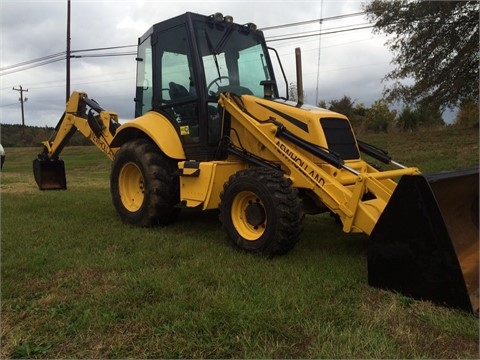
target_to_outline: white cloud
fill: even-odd
[[[235,1],[100,0],[71,0],[71,50],[130,45],[135,45],[138,38],[155,23],[188,11],[206,14],[217,12],[232,15],[236,22],[254,22],[260,28],[318,19],[322,15],[328,17],[360,12],[362,1],[336,1],[332,0],[314,1],[251,0]],[[370,29],[325,35],[320,39],[315,37],[268,43],[279,50],[289,82],[295,82],[294,48],[300,46],[302,50],[305,89],[308,102],[314,103],[318,84],[319,99],[330,100],[346,95],[368,105],[381,96],[383,86],[380,81],[391,68],[389,53],[384,46],[385,38],[372,35]],[[66,46],[66,26],[67,0],[0,0],[0,7],[0,68],[64,51]],[[65,60],[0,77],[0,123],[21,123],[18,92],[11,89],[20,85],[29,90],[29,101],[25,105],[25,120],[27,125],[54,126],[63,112],[65,101]],[[71,59],[71,89],[86,92],[106,109],[117,112],[122,120],[133,117],[136,67],[135,56],[124,57]],[[319,22],[306,25],[265,31],[266,39],[272,36],[317,31],[321,28]],[[360,16],[322,23],[322,30],[337,29],[342,26],[368,23],[364,17]],[[318,65],[319,45],[321,45],[319,70]]]

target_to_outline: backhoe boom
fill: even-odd
[[[119,125],[118,120],[118,114],[111,112],[104,111],[94,100],[88,98],[87,93],[73,92],[69,100],[66,105],[66,110],[59,121],[51,138],[43,143],[44,147],[43,151],[39,156],[45,159],[57,159],[64,147],[77,130],[90,140],[113,161],[115,150],[110,147],[111,142]]]
[[[54,133],[49,140],[43,142],[44,147],[43,150],[34,161],[34,175],[39,188],[44,190],[51,189],[66,189],[65,170],[63,162],[59,157],[60,153],[75,133],[78,130],[112,160],[113,160],[115,153],[118,149],[110,146],[117,129],[120,125],[118,121],[118,114],[111,112],[104,111],[94,100],[88,98],[87,93],[73,92],[66,105],[65,111],[55,128]]]

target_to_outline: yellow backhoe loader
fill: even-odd
[[[347,233],[361,232],[369,235],[368,258],[369,281],[371,285],[473,312],[478,311],[478,169],[423,176],[417,168],[406,167],[392,160],[386,152],[356,139],[348,119],[340,114],[304,104],[301,90],[295,102],[279,95],[279,80],[287,82],[277,52],[267,46],[262,32],[252,23],[236,24],[231,17],[217,13],[210,16],[187,13],[153,25],[138,41],[135,119],[120,126],[116,113],[105,111],[84,93],[73,93],[51,139],[44,142],[43,150],[33,164],[36,182],[41,190],[66,189],[65,166],[59,155],[69,138],[78,130],[113,160],[110,180],[113,205],[123,222],[140,226],[165,225],[174,222],[182,208],[219,209],[222,226],[233,244],[245,250],[269,256],[285,253],[292,249],[300,237],[304,215],[325,212],[333,213]],[[389,165],[393,170],[380,171],[361,158],[362,153]],[[300,52],[297,50],[297,86],[302,89]],[[275,76],[273,63],[280,73],[280,80]]]

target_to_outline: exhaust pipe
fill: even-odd
[[[426,175],[403,176],[370,236],[368,248],[368,280],[370,285],[395,291],[411,297],[463,310],[478,315],[479,307],[479,230],[478,226],[479,210],[479,168],[459,171]]]
[[[303,83],[302,66],[301,54],[301,50],[298,46],[298,48],[295,48],[296,64],[296,69],[297,91],[297,98],[298,98],[296,107],[300,107],[299,108],[303,105],[304,101]]]

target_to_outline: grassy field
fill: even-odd
[[[183,212],[178,222],[165,228],[144,229],[127,226],[119,221],[111,203],[109,188],[110,161],[94,147],[71,147],[64,150],[68,185],[68,191],[40,192],[34,182],[30,163],[40,149],[26,148],[6,148],[7,158],[1,180],[1,358],[479,358],[479,319],[467,314],[370,287],[367,283],[366,236],[344,234],[328,215],[306,216],[301,240],[292,252],[282,257],[266,259],[235,250],[229,244],[220,227],[216,212]],[[478,166],[478,129],[461,130],[450,129],[418,133],[363,136],[363,140],[388,149],[395,160],[408,165],[417,166],[426,172]]]

